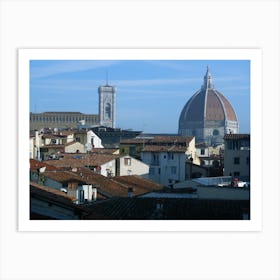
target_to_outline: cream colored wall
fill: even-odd
[[[101,175],[108,177],[106,176],[108,176],[108,172],[111,172],[112,176],[116,176],[116,164],[115,160],[111,160],[113,161],[110,161],[102,165],[101,166]]]
[[[85,147],[84,145],[78,142],[76,142],[68,146],[65,146],[65,153],[76,153],[76,152],[78,149],[80,153],[84,153],[86,152]]]
[[[196,153],[195,141],[195,137],[193,137],[193,138],[189,143],[189,144],[186,154],[191,154],[193,159],[193,163],[199,165],[200,165],[200,160]]]
[[[132,157],[128,156],[125,156],[120,158],[120,176],[132,175],[136,175],[143,176],[148,174],[149,172],[149,165],[142,162]],[[131,159],[131,165],[125,165],[125,158],[127,158]]]
[[[87,143],[90,143],[91,145],[91,139],[93,139],[93,144],[95,148],[104,148],[102,144],[102,142],[100,138],[92,131],[88,131],[87,134]]]
[[[33,136],[31,139],[30,137],[29,144],[29,158],[34,159],[35,159],[35,139]]]
[[[53,143],[50,141],[53,139],[57,140],[56,141],[56,143],[53,144],[56,144],[60,145],[64,144],[63,142],[63,138],[55,138],[55,135],[54,137],[46,138],[45,137],[44,144],[47,145],[52,145]]]

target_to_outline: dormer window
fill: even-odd
[[[131,158],[124,158],[124,164],[127,166],[131,166]]]

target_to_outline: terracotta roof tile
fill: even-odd
[[[154,198],[114,198],[107,200],[98,202],[90,206],[91,212],[96,215],[99,214],[111,220],[152,220],[156,219],[173,220],[241,220],[245,210],[248,214],[250,210],[250,202],[246,201],[230,200],[207,200],[183,198],[166,198],[162,199]],[[96,219],[90,213],[85,219]]]
[[[104,195],[108,197],[128,197],[128,190],[132,188],[134,195],[138,195],[142,194],[156,190],[160,190],[164,187],[152,181],[143,178],[139,176],[126,176],[106,177],[102,175],[94,173],[88,169],[84,168],[78,168],[75,173],[80,175],[82,180],[86,181],[87,184],[91,184],[96,187],[97,187],[97,191]]]
[[[82,184],[86,184],[86,182],[79,176],[71,172],[65,171],[59,170],[61,171],[46,171],[41,174],[43,174],[48,178],[52,179],[58,182],[65,183],[70,182],[74,182],[72,181],[78,182]]]
[[[148,145],[143,148],[142,152],[168,152],[181,153],[185,153],[187,151],[187,147],[173,146],[166,146]]]
[[[73,205],[73,202],[76,201],[76,198],[68,195],[65,193],[61,191],[55,189],[40,185],[34,182],[30,182],[30,189],[31,195],[37,194],[41,196],[49,198],[50,200],[54,200],[62,202]]]
[[[189,143],[193,138],[194,137],[182,136],[153,136],[153,137],[146,139],[148,138],[138,138],[121,140],[120,144],[139,144],[152,145],[157,144],[161,145],[162,144],[166,144],[173,145],[174,143],[184,145],[188,145]]]
[[[43,134],[42,137],[44,139],[58,139],[65,138],[67,137],[63,135],[53,134]]]
[[[141,144],[145,143],[144,144],[149,142],[151,139],[135,138],[131,139],[122,139],[120,142],[120,144]]]
[[[181,136],[155,136],[154,138],[150,140],[150,143],[155,143],[166,144],[170,143],[175,144],[173,143],[180,144],[187,144],[188,146],[189,142],[195,137]]]
[[[131,176],[118,176],[113,178],[112,180],[116,181],[122,184],[127,186],[129,188],[133,188],[133,191],[135,195],[138,195],[157,190],[159,190],[163,189],[163,186],[150,180],[143,178],[139,176],[133,175],[129,175]]]
[[[250,141],[250,134],[226,134],[224,137],[225,140],[232,140],[230,139],[234,140],[245,139],[249,139]]]
[[[118,156],[119,155],[103,154],[70,154],[64,153],[62,158],[58,160],[52,160],[44,161],[47,163],[54,166],[59,167],[70,167],[74,168],[74,167],[95,166],[100,166],[117,158]]]
[[[111,148],[92,148],[91,153],[102,154],[113,154],[117,152],[118,150],[119,149]]]
[[[46,162],[41,162],[37,160],[33,159],[28,160],[30,161],[30,170],[35,171],[37,171],[39,168],[46,167],[46,171],[52,171],[57,170],[59,169],[55,167],[55,166],[47,164]]]
[[[204,142],[199,142],[201,143],[197,143],[196,142],[195,147],[200,148],[205,148],[209,146]]]
[[[45,145],[41,147],[41,149],[44,148],[42,149],[47,148],[62,149],[63,150],[65,146],[64,144],[47,144],[49,145]]]

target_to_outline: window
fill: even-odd
[[[127,166],[131,166],[131,158],[124,158],[124,164]]]
[[[174,158],[174,153],[170,152],[168,154],[168,160],[173,160]]]
[[[149,171],[150,176],[151,175],[155,175],[155,169],[154,168],[150,168]]]
[[[240,158],[238,157],[234,157],[234,164],[235,164],[239,165],[240,163]]]
[[[201,149],[201,155],[205,155],[205,149]]]
[[[105,110],[105,117],[109,119],[111,119],[111,104],[110,103],[106,103]]]
[[[135,147],[129,147],[129,155],[134,156],[135,156],[136,152]]]
[[[155,153],[153,154],[152,155],[152,160],[151,164],[158,165],[159,163],[159,155]]]
[[[79,200],[80,204],[82,202],[84,202],[84,190],[82,189],[83,190],[79,190]]]
[[[176,166],[171,166],[171,174],[174,175],[177,173],[177,170]]]
[[[219,132],[216,128],[213,132],[213,136],[218,136],[219,134]]]

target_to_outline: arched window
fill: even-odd
[[[219,130],[215,129],[213,132],[213,136],[218,136],[219,134]]]
[[[106,103],[105,108],[105,117],[109,119],[111,119],[111,104],[110,103]]]

